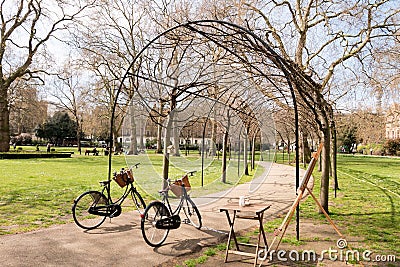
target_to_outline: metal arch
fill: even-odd
[[[230,22],[217,20],[199,20],[195,21],[192,21],[174,26],[159,34],[147,43],[137,54],[133,59],[123,76],[115,96],[114,102],[112,106],[112,111],[110,121],[110,133],[109,137],[110,147],[110,151],[108,161],[108,180],[111,180],[112,157],[113,133],[115,114],[118,99],[123,87],[124,82],[128,76],[132,67],[133,67],[137,60],[145,50],[157,40],[163,36],[179,28],[183,27],[188,29],[193,32],[201,33],[192,26],[193,25],[202,26],[201,23],[208,23],[210,24],[215,23],[227,27],[232,27],[250,36],[259,42],[270,54],[268,57],[284,74],[290,90],[292,99],[293,100],[295,120],[295,139],[296,147],[295,151],[296,157],[296,193],[299,186],[299,125],[298,110],[296,96],[290,77],[291,72],[293,72],[293,66],[286,60],[277,53],[263,40],[253,32],[239,25]],[[299,237],[299,211],[297,206],[297,226],[296,224],[297,240]],[[309,78],[303,76],[303,80],[313,86],[316,84]],[[262,73],[265,78],[269,79],[268,76]],[[211,40],[210,41],[215,43],[215,41]]]

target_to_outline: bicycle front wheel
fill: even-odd
[[[200,213],[197,207],[194,203],[190,198],[186,198],[183,203],[183,204],[182,208],[187,218],[191,225],[198,229],[200,229],[202,225],[202,221]]]
[[[131,194],[133,202],[140,214],[142,214],[144,210],[146,207],[146,205],[142,197],[136,189],[132,189]]]
[[[73,218],[76,224],[80,227],[84,229],[94,229],[98,227],[106,220],[106,216],[102,214],[107,210],[108,201],[106,197],[101,193],[97,191],[88,191],[79,196],[74,202],[72,209]],[[97,212],[95,211],[104,211],[103,213]]]
[[[164,242],[168,235],[170,229],[160,229],[156,228],[156,223],[158,220],[170,217],[170,213],[167,207],[162,203],[158,201],[154,201],[147,206],[141,220],[141,228],[142,234],[144,239],[147,244],[153,247],[158,247]]]

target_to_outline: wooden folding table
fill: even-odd
[[[220,212],[225,212],[227,217],[228,222],[230,229],[228,237],[227,245],[226,249],[225,262],[227,262],[228,254],[235,254],[245,256],[254,257],[254,266],[257,266],[258,254],[260,250],[261,240],[261,236],[263,239],[265,254],[268,250],[268,246],[266,236],[264,230],[263,224],[263,220],[264,212],[269,209],[271,205],[263,204],[251,204],[243,207],[236,204],[229,204],[220,208]],[[236,235],[234,230],[234,226],[236,218],[242,219],[257,220],[259,223],[259,228],[258,239],[257,244],[239,243],[237,240]],[[250,246],[255,247],[255,253],[240,251],[239,245],[244,246]],[[236,250],[230,248],[230,244],[233,237]],[[232,213],[232,215],[229,214]]]

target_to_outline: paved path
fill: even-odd
[[[267,167],[267,171],[262,176],[251,183],[240,185],[218,200],[208,204],[200,205],[200,209],[203,219],[203,228],[199,230],[187,225],[182,225],[178,230],[171,230],[167,239],[163,246],[155,249],[147,245],[143,240],[140,229],[140,218],[137,212],[123,212],[122,215],[110,221],[108,220],[98,229],[90,231],[83,231],[73,223],[56,226],[50,228],[22,234],[0,236],[0,258],[1,266],[115,266],[154,266],[180,255],[199,250],[204,246],[215,244],[225,238],[228,227],[225,214],[219,212],[219,207],[229,202],[236,201],[239,195],[250,195],[251,201],[269,203],[273,206],[266,213],[266,220],[281,214],[286,213],[295,197],[294,191],[295,171],[293,167],[262,162]],[[256,221],[238,220],[235,226],[236,231],[256,226]],[[203,198],[194,201],[200,203],[209,202]]]

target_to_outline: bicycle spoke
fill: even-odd
[[[139,212],[141,214],[143,213],[145,208],[146,208],[146,205],[143,199],[139,193],[139,192],[134,189],[132,189],[131,194],[133,202],[136,207],[136,208]]]
[[[198,210],[198,209],[194,203],[190,198],[188,198],[183,202],[183,206],[182,208],[186,216],[186,217],[190,224],[196,228],[200,229],[202,225],[201,216]]]
[[[154,247],[160,246],[165,240],[169,232],[169,229],[156,229],[156,222],[159,220],[170,216],[169,212],[165,205],[160,202],[151,202],[148,206],[142,216],[141,227],[143,237],[146,243]]]
[[[90,191],[81,195],[75,202],[72,208],[73,217],[76,224],[80,227],[86,229],[92,229],[96,228],[101,225],[104,221],[106,217],[100,215],[96,215],[96,212],[106,211],[106,206],[108,202],[105,196],[99,192],[95,191]],[[99,209],[99,206],[101,206],[104,208]]]

